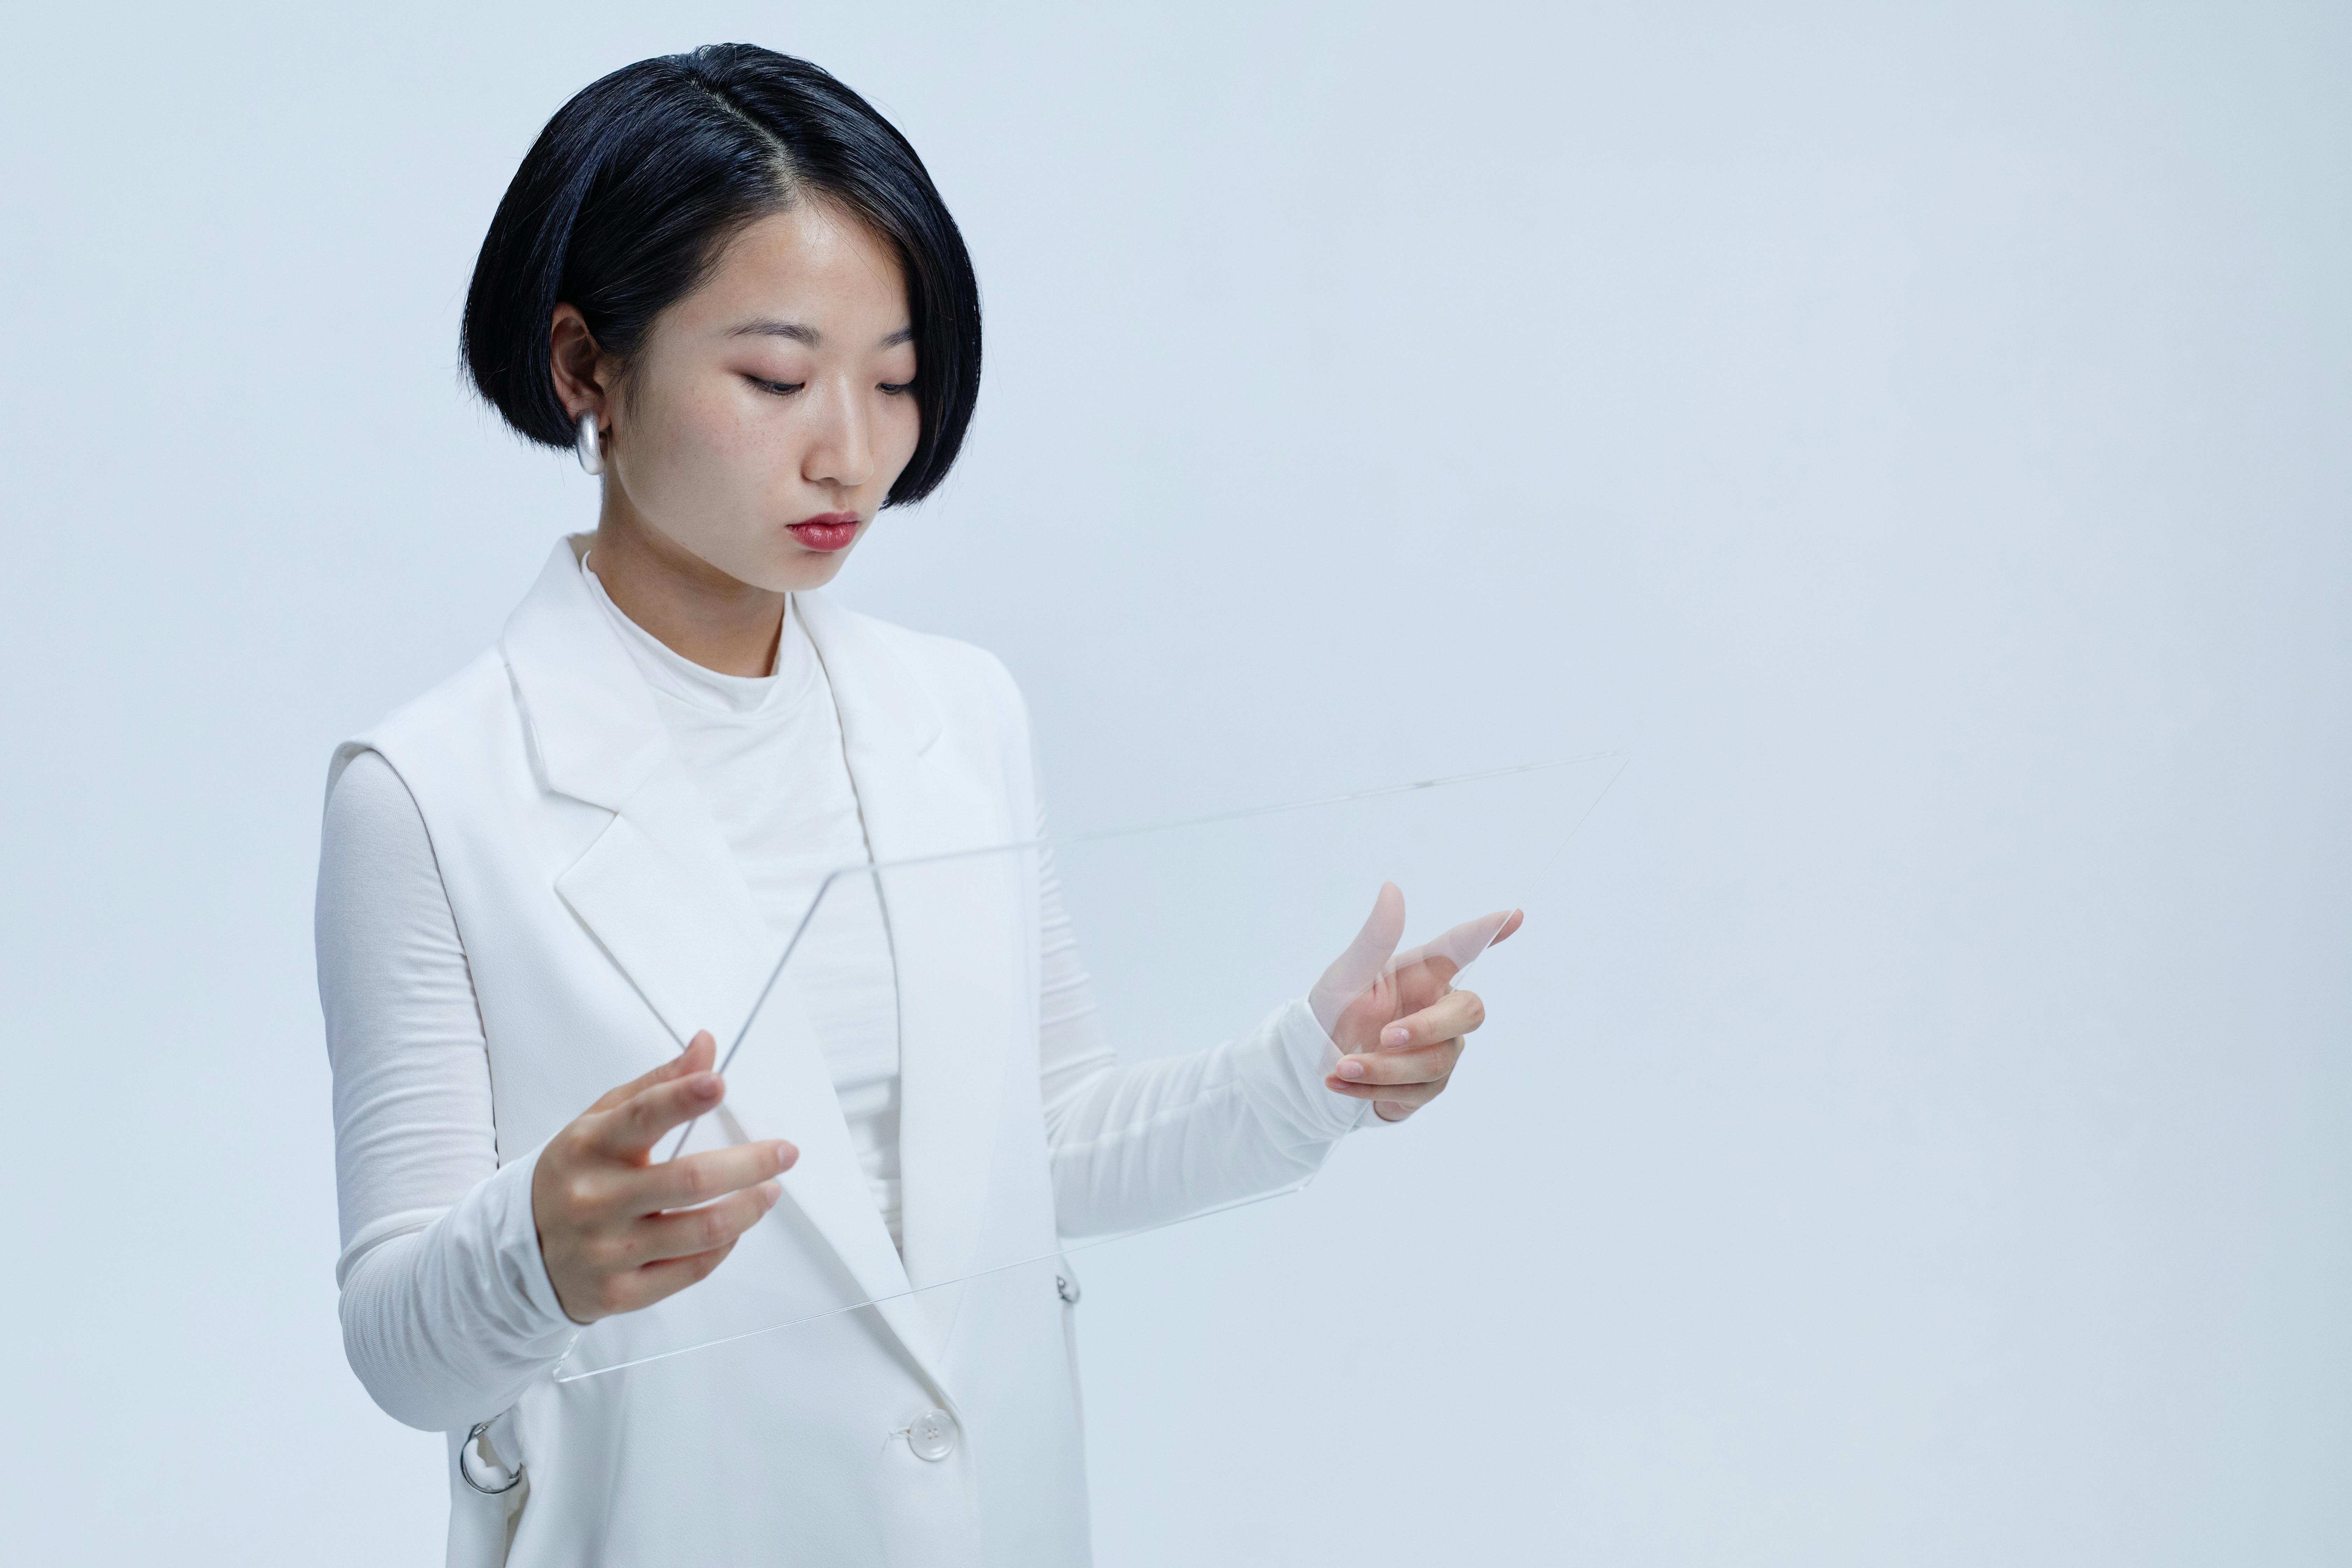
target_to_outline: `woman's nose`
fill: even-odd
[[[803,478],[811,482],[855,489],[873,478],[874,459],[867,417],[853,384],[836,381],[822,402],[818,430],[803,458]]]

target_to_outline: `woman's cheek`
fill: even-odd
[[[672,405],[648,431],[651,460],[633,489],[638,507],[651,522],[689,551],[726,571],[734,569],[728,558],[737,547],[732,537],[741,531],[746,488],[738,439],[726,429],[729,420],[723,410]]]
[[[696,495],[705,505],[715,504],[722,510],[733,510],[765,489],[769,476],[784,455],[772,419],[763,423],[725,397],[713,397],[693,410],[677,433],[675,471],[682,490]]]
[[[676,421],[677,437],[683,453],[699,464],[731,461],[752,437],[756,423],[745,400],[715,388],[698,393],[680,412],[681,417]]]

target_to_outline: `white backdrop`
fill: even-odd
[[[1456,1181],[1445,1107],[1334,1173],[1397,1209],[1380,1244],[1427,1263],[1400,1299],[1341,1301],[1294,1270],[1195,1279],[1160,1304],[1090,1275],[1089,1358],[1132,1369],[1091,1377],[1089,1416],[1106,1568],[1198,1563],[2315,1563],[2352,1557],[2350,718],[2352,19],[2332,6],[1094,7],[559,6],[9,7],[0,121],[0,447],[8,1192],[0,1477],[11,1555],[27,1562],[425,1563],[440,1551],[438,1444],[376,1414],[341,1362],[327,1093],[308,931],[319,795],[330,747],[486,645],[559,531],[588,525],[593,490],[568,462],[522,449],[458,389],[454,332],[468,268],[495,200],[544,117],[593,76],[641,56],[737,37],[809,55],[872,97],[921,148],[972,241],[991,314],[982,407],[956,479],[863,545],[839,592],[848,604],[994,647],[1026,686],[1061,821],[1099,824],[1614,744],[1634,760],[1581,838],[1543,964],[1494,965],[1491,1024],[1459,1089],[1521,1117],[1535,1181]],[[1285,1443],[1212,1442],[1249,1359],[1167,1304],[1273,1319],[1349,1392],[1290,1416]],[[1199,1506],[1160,1511],[1173,1465]]]

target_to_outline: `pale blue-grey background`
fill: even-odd
[[[479,649],[593,491],[565,461],[522,449],[458,389],[453,336],[468,266],[499,191],[544,117],[593,75],[644,55],[735,37],[808,54],[871,96],[922,149],[973,244],[991,314],[982,409],[953,484],[860,549],[845,600],[997,649],[1027,688],[1062,819],[1091,825],[1614,744],[1633,757],[1548,907],[1549,962],[1494,964],[1495,1022],[1454,1105],[1339,1164],[1378,1289],[1342,1291],[1272,1251],[1199,1247],[1176,1288],[1113,1266],[1088,1275],[1089,1412],[1104,1563],[2336,1563],[2352,1557],[2352,815],[2347,812],[2352,626],[2352,18],[2330,5],[614,6],[11,6],[0,18],[0,461],[7,1209],[0,1471],[9,1555],[29,1562],[425,1563],[440,1550],[439,1446],[377,1415],[341,1363],[329,1129],[308,930],[319,791],[330,746]],[[1509,1182],[1464,1176],[1479,1126],[1513,1129]]]

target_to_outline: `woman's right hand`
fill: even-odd
[[[782,1194],[773,1178],[794,1164],[799,1151],[787,1141],[762,1141],[655,1163],[652,1150],[666,1132],[716,1108],[724,1097],[724,1082],[714,1070],[715,1041],[708,1031],[698,1033],[679,1057],[630,1083],[613,1089],[551,1139],[538,1156],[531,1184],[533,1214],[542,1258],[562,1310],[579,1324],[646,1307],[708,1277]]]

